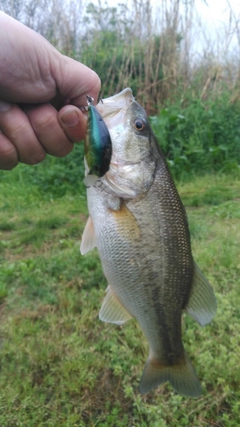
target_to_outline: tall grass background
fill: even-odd
[[[98,73],[102,82],[101,97],[111,96],[128,86],[132,88],[134,95],[139,103],[143,105],[151,119],[153,127],[163,148],[173,174],[177,178],[203,172],[224,171],[237,171],[240,163],[240,124],[239,120],[240,102],[240,16],[230,3],[226,0],[224,18],[215,31],[208,25],[208,7],[205,3],[205,15],[198,13],[198,3],[193,1],[165,0],[158,2],[147,0],[132,0],[115,4],[101,1],[95,2],[87,2],[72,0],[62,2],[39,0],[25,0],[24,2],[0,0],[0,8],[42,34],[63,53],[83,62]],[[71,188],[77,185],[79,171],[82,167],[82,149],[78,147],[65,159],[49,159],[33,169],[26,166],[17,169],[24,180],[33,179],[42,190],[57,191],[62,195],[69,184]]]
[[[132,88],[137,101],[146,108],[154,131],[164,152],[188,213],[194,256],[213,286],[218,300],[218,312],[212,323],[202,330],[190,319],[184,317],[184,343],[198,373],[203,389],[203,396],[196,400],[182,398],[168,384],[142,398],[138,392],[139,379],[147,356],[147,346],[136,323],[130,322],[122,327],[99,323],[98,314],[106,283],[97,254],[93,252],[80,258],[79,245],[87,215],[85,192],[83,184],[83,145],[78,143],[67,157],[60,159],[49,156],[42,164],[31,166],[20,164],[12,171],[0,171],[0,423],[4,427],[151,427],[236,427],[240,425],[239,311],[240,173],[240,18],[230,2],[226,1],[224,21],[215,33],[205,25],[205,17],[199,15],[195,1],[165,0],[153,3],[147,0],[129,0],[114,5],[100,1],[94,3],[75,0],[11,0],[0,0],[0,8],[42,34],[63,53],[83,62],[98,73],[102,81],[102,97],[110,96],[128,86]]]

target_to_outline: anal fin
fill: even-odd
[[[109,286],[108,286],[106,295],[103,302],[99,315],[100,320],[107,322],[116,324],[120,325],[124,323],[132,317],[119,301],[118,301],[116,297]]]
[[[217,308],[217,304],[213,289],[195,262],[195,268],[193,286],[191,294],[188,303],[186,307],[186,311],[202,326],[206,325],[211,321],[215,314]]]

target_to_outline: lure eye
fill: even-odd
[[[145,124],[143,120],[138,118],[138,119],[135,120],[134,125],[135,129],[138,131],[143,131],[145,128]]]

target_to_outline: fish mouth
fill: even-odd
[[[129,107],[134,101],[134,97],[130,88],[127,88],[115,95],[108,98],[103,99],[98,103],[96,107],[99,112],[107,125],[108,129],[114,128],[118,124],[123,122],[125,115],[126,111]]]

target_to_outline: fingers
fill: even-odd
[[[17,151],[15,147],[5,135],[0,131],[0,169],[5,170],[10,170],[18,164],[18,156]]]
[[[76,107],[71,105],[67,105],[60,110],[58,114],[58,120],[69,139],[74,142],[79,142],[83,140],[85,136],[86,132],[87,120],[87,115],[83,114],[81,110]]]
[[[37,137],[48,154],[60,157],[67,155],[73,148],[73,142],[80,142],[85,137],[86,129],[86,123],[87,119],[80,109],[71,105],[64,106],[58,113],[53,106],[49,104],[46,104],[27,111],[26,113]]]
[[[34,164],[42,161],[45,157],[45,151],[39,142],[25,113],[16,105],[3,102],[0,102],[0,128],[1,132],[0,141],[1,162],[2,168],[13,169],[18,161],[30,164]]]
[[[38,107],[31,109],[26,110],[26,113],[33,129],[37,137],[43,148],[47,153],[55,156],[60,157],[64,156],[70,153],[73,147],[73,144],[68,137],[62,128],[58,120],[58,113],[52,105],[48,104],[45,104]]]
[[[58,113],[51,104],[46,104],[32,108],[27,108],[23,111],[16,105],[3,102],[0,101],[0,169],[11,169],[21,162],[29,164],[35,164],[41,162],[45,157],[46,153],[59,157],[67,155],[73,149],[73,142],[79,142],[84,138],[86,130],[86,118],[80,109],[74,106],[68,105],[62,108]]]

